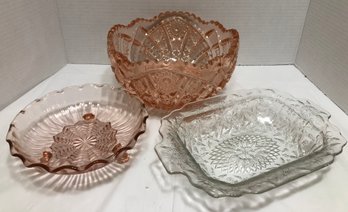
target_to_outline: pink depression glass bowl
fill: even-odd
[[[213,21],[206,22],[192,13],[182,12],[164,12],[150,19],[137,18],[127,25],[115,25],[109,31],[107,40],[108,48],[108,53],[116,78],[130,94],[136,95],[141,98],[145,105],[159,109],[168,110],[178,108],[189,102],[212,96],[222,89],[229,80],[236,65],[239,43],[239,33],[234,29],[226,29],[219,22]]]
[[[26,167],[37,167],[42,168],[49,172],[63,174],[75,174],[95,170],[115,161],[122,163],[127,162],[128,158],[127,151],[133,148],[137,141],[138,136],[145,131],[145,123],[148,116],[143,104],[136,98],[130,96],[120,89],[107,85],[86,84],[82,86],[74,86],[65,88],[62,90],[52,92],[41,98],[36,100],[21,110],[11,123],[6,139],[10,146],[10,151],[12,155],[20,158]]]

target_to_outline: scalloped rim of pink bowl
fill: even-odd
[[[112,90],[119,92],[124,92],[122,88],[113,86],[108,84],[95,84],[87,83],[89,84],[70,86],[66,87],[62,89],[49,92],[40,98],[36,99],[27,105],[15,116],[10,125],[6,136],[6,140],[9,145],[11,155],[20,159],[23,163],[25,167],[30,168],[35,168],[35,167],[44,169],[48,172],[58,174],[60,171],[69,169],[75,171],[75,173],[66,173],[69,174],[77,174],[95,170],[88,170],[93,166],[97,164],[104,164],[106,165],[110,163],[110,161],[103,159],[98,159],[91,162],[83,166],[66,165],[53,168],[46,165],[42,163],[32,163],[15,148],[13,144],[15,143],[12,134],[15,130],[15,125],[13,124],[16,120],[18,116],[23,115],[27,109],[31,107],[33,104],[37,103],[54,94],[60,94],[64,91],[68,89],[75,89],[73,88],[79,89],[83,88],[87,86],[92,86],[101,88],[102,87],[108,87]],[[119,150],[119,153],[132,149],[134,147],[128,147],[128,145],[134,141],[134,145],[137,141],[139,136],[145,132],[146,128],[146,121],[149,116],[147,111],[143,103],[138,99],[140,98],[132,97],[138,100],[141,108],[142,123],[137,132],[130,140],[127,145]]]
[[[152,22],[158,20],[163,17],[168,16],[172,16],[176,15],[180,16],[184,16],[192,18],[203,24],[212,24],[219,28],[223,33],[230,32],[231,34],[231,38],[237,40],[237,47],[231,44],[231,46],[226,54],[221,56],[218,56],[209,61],[209,63],[214,63],[215,61],[219,61],[219,59],[233,55],[235,52],[235,50],[239,48],[239,33],[236,29],[232,28],[228,29],[223,26],[220,22],[214,20],[206,21],[201,18],[193,13],[188,12],[184,11],[166,11],[158,14],[158,15],[148,19],[144,18],[137,18],[133,20],[126,25],[121,24],[117,24],[110,28],[108,32],[107,39],[107,49],[108,55],[111,61],[112,61],[115,56],[116,55],[123,58],[124,61],[129,65],[138,65],[147,64],[150,62],[148,61],[132,62],[121,53],[117,52],[114,47],[113,42],[112,43],[114,33],[118,31],[119,28],[131,28],[136,24],[142,22]],[[150,60],[151,62],[160,63],[161,61]],[[194,67],[198,65],[192,64],[187,63],[187,65],[190,65]]]

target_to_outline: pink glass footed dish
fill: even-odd
[[[128,152],[136,145],[139,135],[145,132],[145,123],[148,115],[142,103],[135,98],[130,96],[121,89],[108,85],[87,84],[82,86],[75,86],[64,88],[63,90],[51,92],[45,96],[34,101],[19,112],[11,124],[6,139],[10,146],[11,155],[15,156],[21,159],[26,167],[35,167],[40,168],[52,173],[65,174],[75,174],[95,170],[113,162],[124,163],[128,161],[129,157]]]

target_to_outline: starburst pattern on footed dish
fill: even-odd
[[[107,157],[113,154],[113,148],[117,146],[116,133],[117,131],[111,127],[111,122],[102,122],[97,119],[92,120],[85,120],[77,122],[75,125],[67,126],[62,130],[62,132],[54,136],[54,142],[51,146],[53,156],[51,160],[58,160],[62,163],[65,163],[62,161],[67,161],[71,164],[80,165],[87,164],[91,161]]]

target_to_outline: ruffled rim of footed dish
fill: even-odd
[[[45,100],[48,97],[54,94],[62,94],[65,90],[77,88],[75,89],[81,89],[87,86],[93,86],[101,88],[102,87],[108,87],[116,92],[124,91],[122,90],[124,89],[115,87],[111,85],[105,84],[92,84],[88,83],[90,84],[86,84],[79,86],[69,86],[64,88],[60,90],[56,90],[48,93],[42,97],[35,100],[30,103],[26,106],[18,113],[10,124],[9,129],[7,133],[6,140],[9,145],[11,155],[15,157],[20,158],[24,165],[24,166],[29,168],[38,167],[43,169],[51,173],[57,173],[64,170],[73,170],[76,174],[80,173],[85,172],[93,166],[97,164],[109,164],[112,160],[102,159],[98,159],[91,162],[85,165],[81,166],[67,165],[56,167],[51,167],[42,163],[35,163],[31,162],[22,154],[14,147],[14,143],[16,143],[16,141],[12,134],[16,131],[16,127],[14,123],[19,115],[24,115],[26,111],[33,105]],[[117,154],[110,157],[116,157],[122,153],[133,148],[137,141],[139,136],[145,132],[146,128],[146,121],[149,115],[145,108],[143,103],[140,100],[141,108],[142,123],[137,132],[129,141],[125,147],[118,149]],[[138,101],[140,99],[136,98]]]

